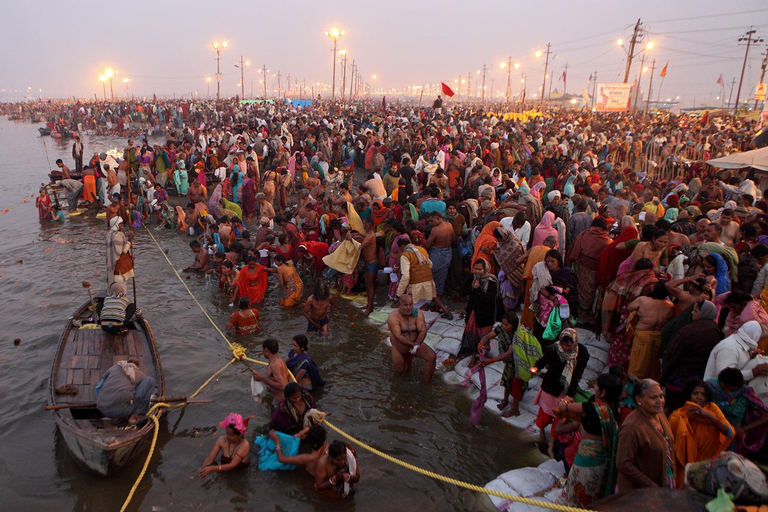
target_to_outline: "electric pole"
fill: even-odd
[[[353,86],[355,79],[355,74],[356,70],[355,59],[353,59],[353,63],[351,67],[351,75],[350,86],[349,97],[351,101],[354,100],[354,90]]]
[[[547,42],[547,48],[546,52],[544,52],[546,56],[544,73],[544,77],[542,86],[540,102],[543,107],[545,89],[546,91],[546,81],[548,69],[548,65],[551,52],[551,44]]]
[[[639,36],[641,36],[641,22],[639,18],[634,28],[627,58],[627,63],[623,83],[627,83],[631,67],[632,62],[634,55],[634,49]]]
[[[484,63],[482,73],[482,101],[484,104],[485,98],[485,85],[486,77],[487,67]]]
[[[262,99],[266,100],[267,98],[267,73],[268,71],[265,64],[264,63],[262,70],[263,79],[264,91],[264,98]]]
[[[511,89],[511,71],[512,65],[511,56],[508,57],[507,65],[508,73],[507,80],[506,97],[506,101],[508,105],[510,101]]]
[[[655,70],[655,58],[652,62],[648,94],[646,100],[646,105],[643,114],[644,119],[649,109],[649,105],[652,93],[652,87],[653,77]]]
[[[763,83],[766,71],[766,67],[768,66],[768,46],[767,45],[766,50],[767,51],[762,54],[764,57],[761,64],[761,75],[760,79],[758,83]],[[754,109],[757,110],[757,108],[759,100],[755,99]]]
[[[764,42],[763,38],[753,37],[756,32],[751,26],[750,29],[742,36],[738,40],[740,43],[746,41],[746,49],[738,88],[737,89],[737,94],[734,109],[734,116],[736,115],[739,106],[740,92],[741,92],[744,74],[749,52],[750,46],[753,43],[758,44]]]
[[[467,90],[466,94],[467,98],[467,101],[469,101],[471,96],[471,79],[472,73],[470,72],[468,72],[467,85]]]
[[[596,95],[597,74],[597,71],[594,72],[593,85],[592,104],[593,107],[595,105]]]
[[[235,67],[239,67],[241,72],[241,99],[245,99],[244,94],[244,70],[245,66],[250,66],[250,62],[248,61],[244,61],[243,55],[241,53],[241,57],[239,66],[235,64]]]
[[[735,77],[733,77],[732,82],[730,89],[729,97],[728,102],[728,106],[730,109],[733,90],[735,83]]]
[[[287,86],[286,90],[287,92],[291,92],[292,91],[291,86],[291,76],[289,73],[286,78],[287,78]]]
[[[342,49],[342,83],[341,96],[341,100],[343,103],[345,99],[346,79],[347,51]]]
[[[637,105],[640,86],[642,75],[645,59],[645,52],[643,52],[641,59],[641,64],[636,85],[635,86],[636,90],[635,91],[635,95],[632,107],[633,110],[636,111],[638,110]]]
[[[280,71],[279,69],[277,74],[278,88],[278,92],[277,96],[279,100],[281,97],[281,76],[282,76]]]

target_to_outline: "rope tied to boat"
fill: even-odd
[[[504,493],[442,475],[422,468],[398,459],[375,448],[345,432],[326,419],[322,422],[329,428],[356,445],[377,456],[404,468],[430,478],[462,488],[516,502],[560,512],[595,512],[588,509],[556,504]],[[146,230],[182,284],[208,320],[226,342],[233,354],[233,358],[200,386],[189,398],[194,398],[208,385],[225,370],[237,361],[246,361],[261,365],[268,366],[267,362],[254,359],[245,355],[245,348],[238,344],[232,343],[216,324],[191,291],[177,271],[150,230],[145,226]],[[146,415],[155,423],[155,429],[149,453],[142,469],[121,510],[123,512],[131,500],[140,482],[145,474],[154,451],[159,429],[159,422],[155,413],[160,408],[174,409],[186,406],[186,404],[170,405],[162,402],[154,405]],[[289,371],[292,382],[296,382],[295,376]]]

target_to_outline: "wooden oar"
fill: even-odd
[[[168,403],[179,402],[183,402],[187,404],[193,404],[214,403],[215,400],[204,399],[198,400],[192,399],[188,399],[185,397],[161,397],[151,400],[152,403],[163,402]],[[96,403],[85,403],[83,404],[62,404],[45,406],[45,410],[55,410],[81,408],[96,408]]]

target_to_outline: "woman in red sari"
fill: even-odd
[[[267,274],[277,272],[277,270],[260,265],[256,257],[251,256],[247,260],[247,264],[239,273],[235,287],[235,294],[237,299],[244,297],[248,297],[252,305],[259,303],[264,299],[267,288]]]
[[[495,275],[498,273],[498,266],[493,256],[493,254],[497,246],[498,242],[493,232],[502,225],[497,221],[492,221],[485,225],[475,241],[474,252],[472,259],[472,267],[476,263],[478,259],[482,259],[487,262],[489,271]]]

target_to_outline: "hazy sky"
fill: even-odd
[[[661,97],[680,97],[688,102],[719,104],[717,78],[722,73],[727,98],[733,76],[738,80],[745,50],[736,41],[753,24],[758,35],[768,39],[768,4],[765,0],[715,1],[710,0],[582,1],[443,0],[439,2],[389,0],[384,2],[232,1],[165,0],[118,2],[86,0],[63,1],[4,2],[0,24],[5,43],[0,48],[0,101],[23,98],[29,86],[34,97],[102,97],[102,85],[98,77],[108,65],[120,71],[113,84],[116,96],[127,94],[121,78],[130,77],[130,92],[137,96],[207,94],[206,76],[215,76],[216,63],[211,41],[226,39],[230,44],[222,53],[222,95],[239,94],[239,70],[234,67],[241,54],[252,63],[245,78],[247,96],[253,79],[254,94],[261,94],[259,67],[266,63],[270,77],[276,72],[306,81],[308,87],[318,81],[332,83],[332,43],[323,33],[334,25],[346,31],[338,45],[349,53],[348,70],[354,58],[367,82],[376,73],[376,88],[401,88],[412,85],[455,81],[471,72],[473,92],[478,69],[487,64],[486,91],[505,92],[507,76],[498,64],[510,56],[522,66],[512,74],[512,91],[519,92],[522,72],[527,76],[530,97],[542,83],[544,65],[533,53],[552,42],[550,69],[555,69],[554,89],[562,90],[561,75],[568,63],[567,90],[573,93],[587,87],[590,73],[597,72],[599,81],[622,81],[626,54],[615,42],[620,37],[628,41],[637,18],[642,18],[647,33],[644,40],[656,43],[647,59],[657,59],[653,98],[657,98],[661,67],[670,62]],[[760,74],[760,65],[766,46],[764,42],[750,52],[741,98],[750,97]],[[639,70],[639,55],[630,76],[630,82]],[[337,84],[341,83],[341,71],[337,67]]]

